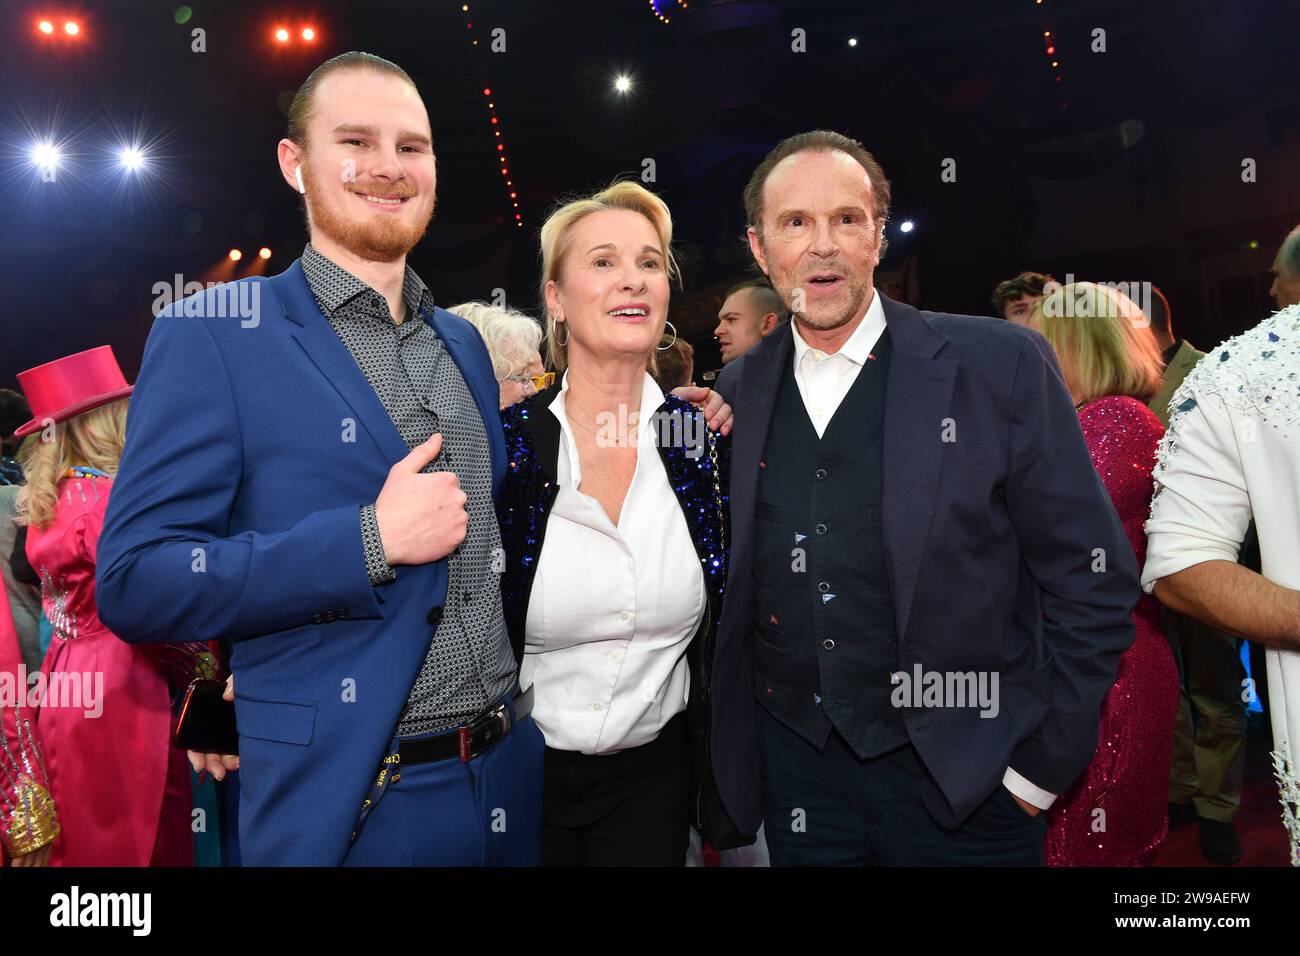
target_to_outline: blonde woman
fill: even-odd
[[[548,312],[548,355],[561,380],[502,415],[510,464],[498,505],[506,560],[503,590],[506,619],[516,651],[523,650],[519,684],[535,691],[534,717],[545,738],[542,853],[544,865],[683,866],[691,824],[721,819],[708,770],[706,710],[709,659],[725,578],[725,441],[705,429],[706,414],[658,387],[646,368],[665,330],[671,280],[676,277],[670,212],[664,202],[635,182],[623,182],[558,208],[542,227],[542,296]],[[726,837],[707,829],[715,846],[727,847]]]
[[[541,325],[528,315],[514,310],[496,307],[480,301],[472,301],[452,306],[448,310],[466,319],[479,331],[487,348],[499,386],[501,409],[517,403],[548,386],[554,377],[553,373],[545,373],[539,351],[542,335]]]
[[[1060,866],[1139,866],[1166,836],[1168,775],[1179,681],[1172,654],[1161,632],[1158,604],[1144,594],[1133,612],[1136,640],[1121,658],[1116,681],[1102,705],[1096,755],[1078,782],[1051,807],[1045,847],[1046,863]],[[1143,526],[1149,515],[1156,449],[1165,429],[1145,404],[1160,389],[1162,372],[1161,352],[1143,312],[1131,299],[1111,287],[1090,283],[1071,283],[1037,301],[1027,323],[1042,332],[1056,352],[1066,381],[1076,402],[1085,441],[1136,554],[1139,566],[1145,562],[1146,542]]]
[[[48,863],[67,866],[193,865],[193,840],[190,828],[190,777],[183,752],[170,746],[171,686],[185,684],[199,669],[209,673],[214,663],[202,644],[151,649],[122,642],[100,622],[95,599],[95,573],[100,532],[124,442],[128,397],[130,391],[110,347],[102,346],[31,369],[17,376],[33,410],[33,419],[15,432],[19,436],[40,432],[40,440],[23,446],[22,463],[27,479],[17,501],[20,521],[28,525],[26,554],[41,580],[42,606],[55,631],[41,670],[40,685],[48,690],[37,720],[49,782],[50,809],[57,808],[59,834],[50,845]]]

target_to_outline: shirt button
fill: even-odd
[[[627,621],[630,617],[629,613],[625,611],[626,612],[620,612],[619,617],[620,621]]]
[[[828,530],[827,525],[818,523],[815,527],[815,533],[819,536],[823,536],[827,534]]]
[[[816,480],[821,481],[826,479],[828,475],[827,470],[823,468],[819,468],[814,472],[814,476]]]
[[[431,625],[436,627],[440,622],[443,615],[443,606],[434,606],[429,609],[426,615],[426,621]]]
[[[822,645],[824,649],[829,651],[834,649],[835,645],[835,641],[828,639],[824,641]]]
[[[592,706],[593,711],[600,712],[602,709],[602,704],[599,702],[594,702]]]
[[[380,299],[377,297],[372,297],[370,301],[370,307],[376,310],[379,310],[381,306]]]
[[[830,591],[830,586],[828,582],[818,582],[817,586],[820,593],[826,593]]]
[[[473,595],[471,591],[467,590],[463,592],[463,601],[466,603],[471,603]]]

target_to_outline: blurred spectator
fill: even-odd
[[[1014,278],[999,283],[992,294],[992,302],[998,316],[1018,324],[1027,325],[1033,306],[1044,296],[1044,287],[1047,283],[1056,281],[1050,275],[1026,271],[1019,274]]]
[[[694,370],[694,347],[680,338],[665,336],[658,351],[652,357],[650,370],[653,378],[662,390],[667,393],[678,387],[692,385]],[[665,347],[663,342],[671,343]]]
[[[550,385],[554,378],[553,373],[545,373],[539,351],[542,335],[541,324],[526,314],[515,310],[496,307],[480,301],[471,301],[450,307],[448,311],[463,317],[477,328],[486,344],[500,389],[499,407],[504,408],[519,402]]]
[[[1291,305],[1300,304],[1300,226],[1296,226],[1284,239],[1271,268],[1274,278],[1269,294],[1275,301],[1279,310]]]
[[[724,365],[742,356],[787,318],[789,313],[779,295],[765,278],[755,278],[740,283],[729,289],[719,313],[718,322],[714,334],[719,344]]]

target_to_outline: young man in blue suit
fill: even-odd
[[[538,862],[543,739],[530,718],[531,695],[520,695],[499,592],[500,543],[493,498],[506,464],[492,363],[478,333],[461,318],[435,307],[427,287],[405,262],[434,211],[436,174],[429,117],[411,78],[396,65],[368,54],[349,53],[323,63],[297,93],[279,152],[281,174],[304,197],[311,236],[302,257],[277,277],[245,279],[184,300],[161,314],[151,333],[130,411],[126,449],[113,491],[99,552],[98,597],[103,620],[127,642],[230,640],[240,747],[240,845],[245,865],[533,864]]]
[[[1140,594],[1134,555],[1086,449],[1069,393],[1048,344],[1034,331],[993,319],[926,313],[887,299],[872,287],[889,207],[889,183],[871,155],[853,139],[820,130],[786,139],[758,166],[745,193],[751,251],[793,312],[793,321],[723,371],[718,388],[736,410],[731,486],[731,567],[714,660],[713,755],[720,794],[738,829],[751,834],[763,820],[774,865],[1036,865],[1042,862],[1043,811],[1072,784],[1094,755],[1100,704],[1134,635],[1130,614]]]

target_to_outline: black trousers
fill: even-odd
[[[683,866],[689,840],[690,820],[690,778],[688,725],[685,713],[673,717],[653,742],[615,754],[595,756],[546,748],[544,763],[542,861],[544,866]]]
[[[832,731],[825,750],[821,752],[760,708],[760,735],[766,796],[765,830],[772,866],[1042,866],[1046,813],[1031,818],[1002,784],[959,828],[941,827],[922,803],[921,785],[928,773],[910,744],[882,756],[861,761],[837,732]]]

